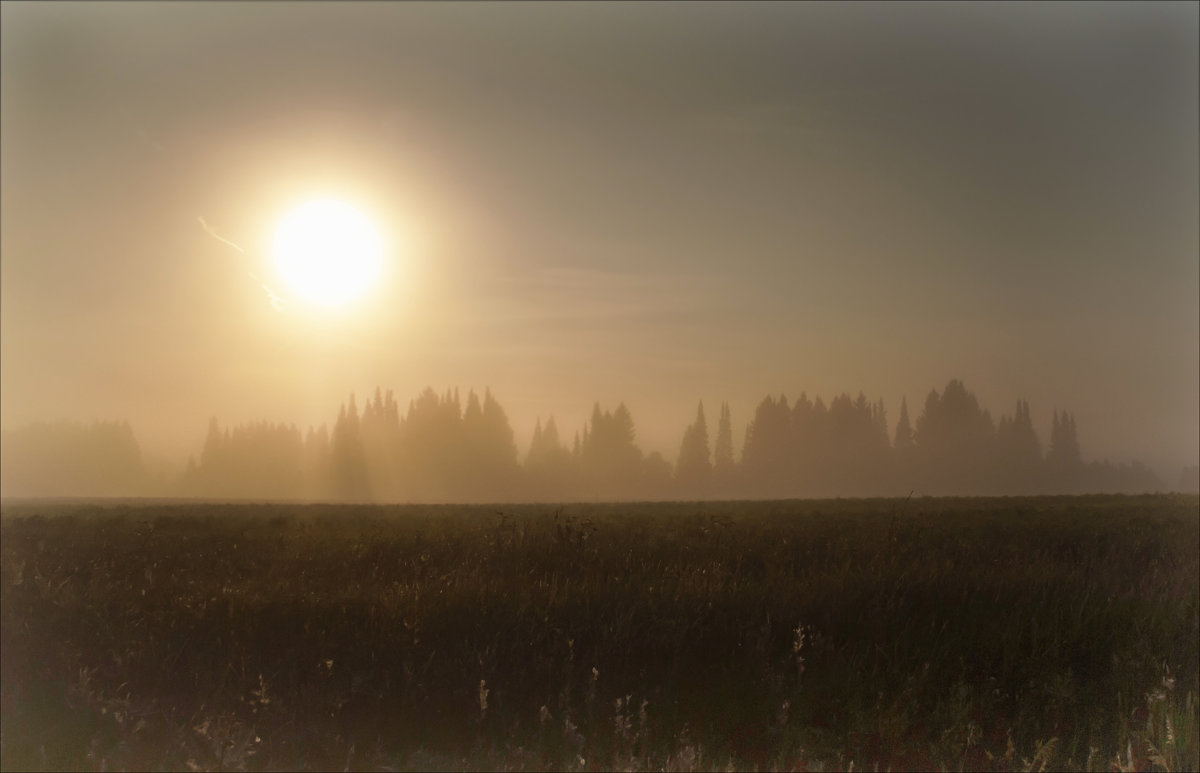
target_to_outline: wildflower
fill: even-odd
[[[781,705],[776,717],[776,721],[778,725],[782,726],[787,724],[790,714],[790,699],[785,699]]]
[[[578,749],[581,749],[586,739],[578,732],[578,728],[568,717],[564,719],[564,738]]]
[[[617,698],[615,702],[615,710],[613,720],[615,733],[617,737],[627,740],[632,728],[631,721],[627,714],[627,709],[631,698],[630,694],[623,697],[625,698]],[[622,711],[624,706],[626,711]]]
[[[793,649],[797,670],[797,682],[801,679],[805,669],[804,658],[801,652],[804,646],[806,638],[806,632],[803,624],[799,624],[794,631]]]

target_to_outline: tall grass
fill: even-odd
[[[107,769],[849,769],[1198,769],[1200,522],[1197,497],[1086,498],[479,507],[232,506],[5,508],[0,556],[3,604],[0,759],[4,768]]]

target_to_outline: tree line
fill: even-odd
[[[198,457],[193,457],[177,480],[161,484],[155,494],[218,498],[336,500],[365,502],[440,501],[557,501],[603,499],[673,499],[936,495],[1138,492],[1163,490],[1164,484],[1143,465],[1083,461],[1075,416],[1055,410],[1045,446],[1033,425],[1029,403],[1020,400],[996,421],[960,380],[951,380],[941,392],[931,389],[914,420],[904,398],[895,424],[890,426],[883,401],[841,394],[826,402],[820,397],[765,396],[746,425],[737,455],[729,404],[720,404],[715,432],[711,434],[703,402],[683,434],[674,460],[638,447],[634,418],[623,403],[607,410],[596,403],[587,422],[567,438],[552,416],[536,422],[526,456],[520,460],[508,415],[491,393],[423,390],[402,412],[393,392],[377,390],[360,409],[354,395],[341,405],[334,423],[301,431],[296,425],[259,422],[223,428],[212,418]],[[41,424],[6,435],[2,482],[6,495],[55,494],[129,495],[146,484],[136,443],[127,424],[80,427]]]
[[[135,496],[145,492],[152,479],[143,462],[140,447],[128,421],[99,421],[86,424],[65,421],[51,422],[41,421],[0,433],[0,496],[49,496],[72,497],[95,496]]]

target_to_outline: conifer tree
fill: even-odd
[[[1064,414],[1065,422],[1064,439],[1065,455],[1070,464],[1077,465],[1082,463],[1080,446],[1078,438],[1075,416],[1072,414]]]
[[[792,415],[786,396],[782,395],[777,401],[769,395],[757,406],[754,418],[747,427],[742,457],[742,469],[744,474],[764,491],[773,494],[782,494],[788,480],[789,467],[793,466]]]
[[[1014,448],[1016,455],[1023,463],[1031,465],[1041,461],[1042,457],[1040,442],[1033,427],[1028,401],[1018,400],[1016,413],[1014,417],[1012,428],[1014,436]]]
[[[550,416],[543,430],[542,437],[542,441],[545,448],[551,452],[557,452],[564,451],[558,433],[556,422],[553,416]]]
[[[468,394],[467,406],[463,415],[464,426],[464,430],[469,436],[473,430],[477,430],[482,421],[482,417],[483,413],[480,401],[472,389]]]
[[[721,477],[726,477],[732,472],[734,465],[733,447],[730,410],[727,402],[722,402],[720,417],[714,451],[714,473]]]
[[[1051,466],[1061,469],[1065,469],[1081,465],[1081,455],[1074,417],[1064,410],[1061,414],[1055,409],[1053,417],[1050,446],[1047,456],[1047,461]]]
[[[677,480],[685,490],[694,493],[705,487],[711,475],[712,469],[706,420],[701,402],[698,408],[696,419],[685,431],[682,441],[675,473]]]
[[[305,438],[301,467],[301,474],[304,481],[300,490],[301,495],[307,498],[325,498],[330,496],[331,459],[330,436],[327,426],[323,424],[318,428],[310,428]]]
[[[555,419],[551,415],[544,424],[538,418],[524,467],[527,494],[535,498],[547,498],[561,500],[578,494],[574,489],[575,479],[575,468],[578,463],[579,437],[576,433],[574,451],[564,447],[560,439]]]
[[[480,419],[480,434],[481,462],[490,472],[497,490],[510,486],[517,467],[517,451],[514,437],[514,433],[504,410],[492,394],[486,387]]]
[[[917,419],[914,437],[919,454],[920,478],[931,493],[946,494],[961,494],[975,492],[994,485],[996,458],[996,429],[990,414],[981,408],[975,395],[967,390],[961,381],[954,379],[948,383],[940,397],[935,390],[929,393],[923,414]]]
[[[590,425],[585,426],[582,441],[581,471],[593,489],[592,494],[619,495],[628,496],[638,484],[641,475],[642,455],[635,443],[635,431],[632,416],[623,402],[612,412],[601,412],[598,401],[594,406]]]
[[[899,419],[897,424],[893,446],[898,452],[907,453],[915,446],[913,431],[910,422],[906,401],[906,397],[902,397]]]
[[[399,499],[402,494],[399,454],[400,446],[400,422],[398,412],[392,392],[388,391],[385,398],[381,388],[377,386],[373,397],[364,408],[360,420],[360,433],[370,490],[375,498]]]
[[[539,417],[536,423],[529,451],[526,458],[526,467],[531,469],[556,463],[564,457],[569,456],[569,452],[561,445],[555,419],[551,416],[543,427]]]
[[[217,419],[214,415],[209,422],[205,441],[201,453],[199,468],[200,474],[207,477],[213,475],[213,471],[222,463],[223,452],[222,443],[222,436]]]
[[[351,394],[349,401],[340,408],[338,418],[331,437],[331,456],[336,494],[343,498],[357,501],[369,499],[370,494],[367,473],[365,454],[362,442],[360,421],[355,400],[355,395]]]
[[[872,408],[873,432],[874,438],[871,445],[887,449],[891,444],[888,436],[887,419],[883,398],[881,396]]]
[[[542,455],[542,430],[540,418],[539,416],[536,421],[529,449],[526,458],[526,467],[536,463]]]

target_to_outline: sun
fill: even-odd
[[[322,198],[308,201],[288,213],[278,225],[273,242],[272,255],[275,269],[291,291],[305,301],[328,307],[342,306],[362,296],[373,284],[381,273],[383,262],[383,244],[378,232],[368,218],[353,206],[335,199]]]

